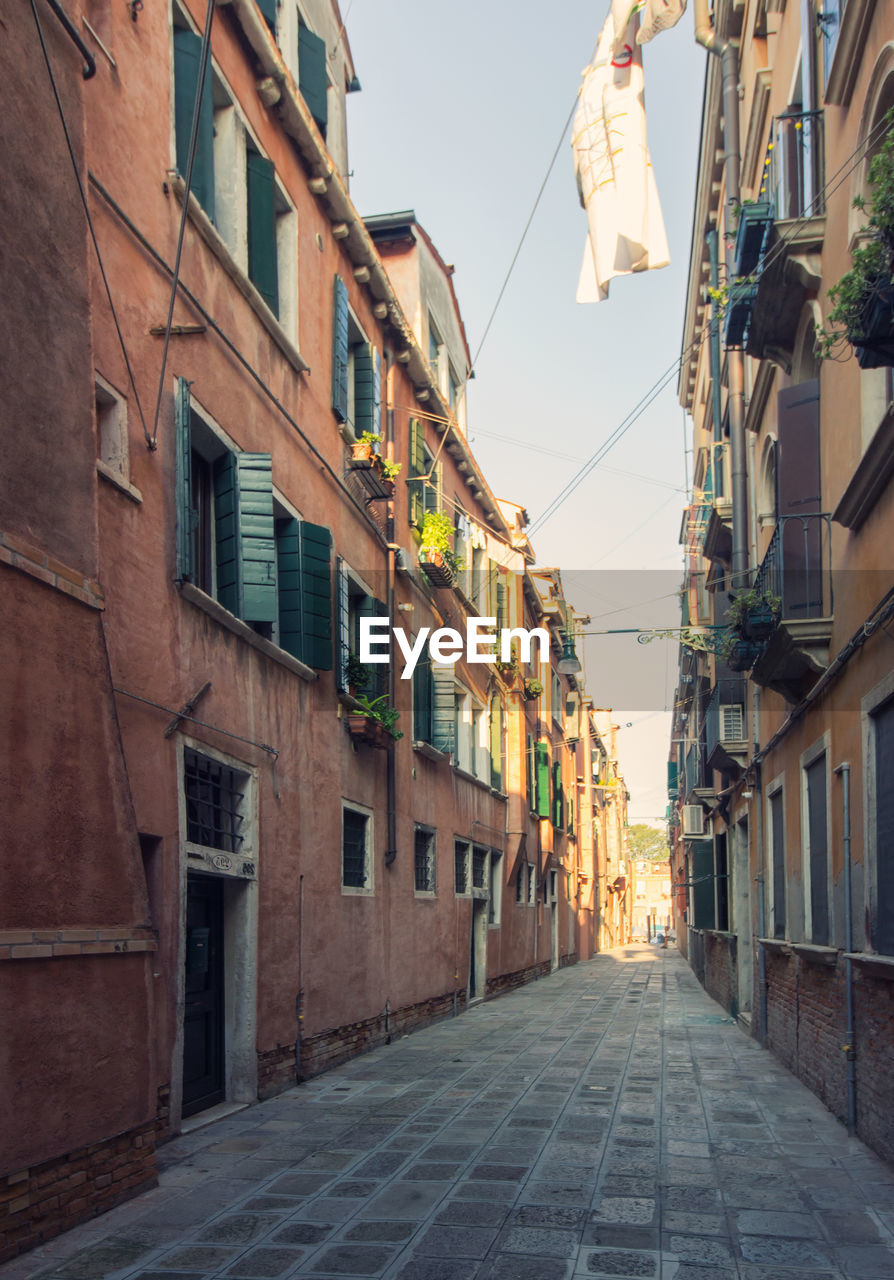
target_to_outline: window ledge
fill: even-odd
[[[313,682],[319,679],[315,671],[270,641],[260,636],[247,624],[232,614],[206,593],[190,582],[183,582],[178,585],[182,597],[208,615],[233,634],[247,642],[250,646],[287,669],[307,682]]]
[[[764,938],[759,937],[757,941],[765,950],[774,951],[787,956],[792,954],[792,944],[788,941],[784,939]]]
[[[821,966],[836,967],[839,953],[836,948],[806,943],[798,943],[791,946],[794,953],[809,963]]]
[[[451,753],[440,750],[434,747],[429,743],[422,740],[413,740],[413,750],[425,758],[436,763],[445,762],[449,762],[451,758]]]
[[[849,0],[840,16],[840,29],[824,97],[826,103],[847,106],[850,101],[865,48],[867,29],[875,9],[875,0]]]
[[[96,459],[96,471],[104,480],[127,497],[136,504],[142,504],[143,499],[140,491],[102,459]]]
[[[844,491],[832,515],[834,521],[854,531],[860,528],[881,496],[894,471],[894,407],[889,406]]]
[[[894,956],[881,955],[873,953],[859,952],[845,952],[844,957],[861,968],[865,968],[873,977],[894,982]]]
[[[457,765],[453,765],[453,769],[455,774],[460,778],[481,788],[486,791],[492,791],[490,784],[481,778],[471,773]]]
[[[310,367],[304,360],[291,339],[269,308],[254,285],[234,258],[223,239],[201,206],[195,195],[191,191],[189,203],[189,217],[201,237],[220,262],[227,274],[245,298],[280,351],[297,372],[310,372]],[[185,186],[183,178],[175,171],[168,175],[172,191],[182,207]]]
[[[414,898],[418,900],[433,901],[437,901],[437,892],[433,890],[427,891],[414,890]]]

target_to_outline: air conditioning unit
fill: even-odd
[[[704,835],[705,821],[705,814],[701,805],[684,805],[682,810],[683,830],[683,837],[700,837]]]
[[[719,736],[721,742],[739,742],[744,740],[745,734],[744,707],[740,704],[728,704],[719,706]]]

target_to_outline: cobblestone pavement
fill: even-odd
[[[707,996],[677,953],[638,946],[597,957],[382,1048],[266,1103],[250,1108],[162,1147],[160,1187],[0,1269],[0,1280],[172,1280],[377,1277],[387,1280],[571,1280],[571,1276],[663,1280],[823,1280],[872,1277],[894,1280],[894,1171],[852,1138],[809,1092],[739,1030]]]

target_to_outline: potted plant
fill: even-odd
[[[869,214],[863,243],[852,252],[852,267],[828,292],[833,305],[827,320],[828,327],[817,327],[817,350],[823,356],[828,358],[845,340],[854,347],[860,367],[865,369],[894,366],[894,178],[894,109],[886,116],[887,136],[869,166],[868,181],[872,191],[869,203],[861,196],[855,198],[854,207]]]
[[[352,451],[352,459],[356,461],[370,460],[376,450],[376,446],[381,442],[381,436],[373,432],[365,431],[351,447]]]
[[[752,640],[765,640],[772,634],[778,624],[782,602],[780,598],[768,592],[753,588],[737,594],[730,605],[727,615],[727,622],[741,637]]]
[[[395,728],[400,713],[386,701],[388,696],[384,694],[372,699],[363,694],[357,700],[359,707],[349,712],[347,718],[348,730],[354,740],[364,742],[375,747],[385,747],[389,745],[389,740],[396,740],[402,737],[403,733]]]
[[[349,652],[346,663],[346,680],[351,696],[358,697],[361,691],[368,686],[372,674],[369,666],[361,662],[358,656],[353,652]]]
[[[732,630],[724,637],[719,654],[731,671],[738,672],[744,672],[750,670],[760,653],[760,645]]]
[[[455,574],[461,570],[463,564],[454,554],[452,548],[454,529],[452,520],[445,512],[430,511],[425,514],[422,526],[419,561],[433,585],[440,586],[452,586]]]
[[[402,469],[402,464],[390,459],[382,459],[381,464],[381,469],[383,477],[386,481],[394,482]]]
[[[523,690],[525,700],[534,700],[542,693],[543,687],[542,682],[537,678],[530,678],[524,682]]]

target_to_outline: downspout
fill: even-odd
[[[855,1133],[857,1120],[856,1111],[856,1061],[853,972],[852,896],[851,828],[850,815],[850,763],[844,762],[833,771],[841,775],[843,791],[843,841],[844,863],[845,915],[846,1029],[846,1043],[843,1048],[846,1055],[847,1125],[849,1133]]]
[[[766,877],[764,861],[764,843],[763,839],[764,809],[761,787],[761,769],[759,763],[755,768],[754,794],[756,798],[757,820],[755,824],[758,898],[758,929],[760,938],[767,938],[766,891]],[[767,1047],[768,1029],[768,991],[766,957],[766,950],[763,944],[758,943],[759,992],[759,1040],[762,1047]],[[759,691],[755,687],[753,702],[754,727],[753,740],[758,741]]]
[[[722,422],[720,333],[717,307],[712,305],[712,315],[709,332],[709,351],[712,394],[713,438],[715,447],[712,451],[713,473],[713,493],[715,501],[720,496],[723,486],[723,467],[721,450],[715,446],[721,445],[723,437]],[[716,228],[712,228],[707,235],[710,266],[710,284],[712,289],[717,290],[720,284],[719,267],[718,233]]]
[[[744,424],[744,363],[741,349],[733,349],[728,352],[728,401],[730,428],[732,507],[732,587],[747,586],[748,566],[747,523],[747,469]],[[711,25],[708,0],[694,0],[695,41],[721,60],[725,180],[727,205],[736,210],[740,203],[740,165],[738,55],[736,48],[729,42],[719,38]],[[732,278],[732,250],[727,246],[727,281]]]
[[[394,541],[394,501],[392,496],[387,502],[386,527],[387,558],[386,567],[386,605],[389,623],[388,703],[392,708],[395,704],[395,649],[394,634],[395,616],[394,585],[396,545]],[[385,866],[391,866],[397,855],[396,790],[395,739],[390,740],[386,753],[387,845],[385,855]],[[393,392],[394,370],[393,353],[386,348],[385,353],[386,375],[385,379],[386,395],[386,456],[393,460],[394,448],[394,396]]]

